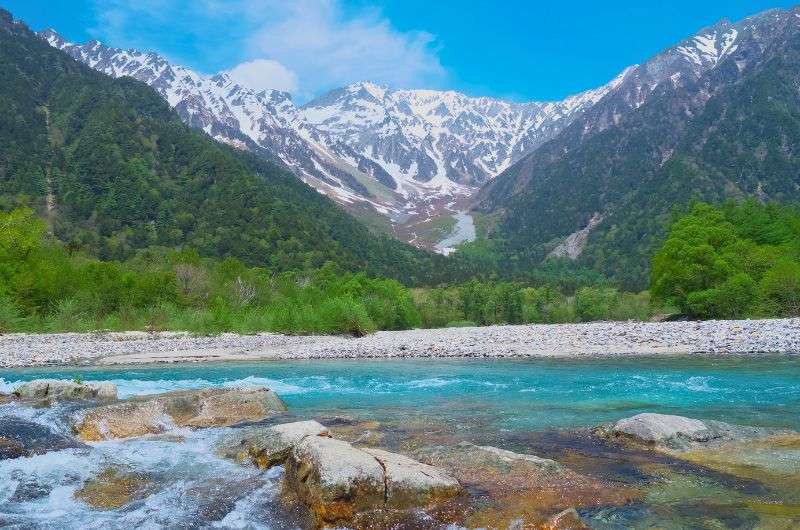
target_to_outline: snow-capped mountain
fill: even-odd
[[[391,219],[401,239],[414,240],[414,236],[397,229],[399,225],[424,221],[461,207],[476,190],[579,121],[581,137],[615,126],[626,112],[639,107],[664,83],[679,83],[698,78],[714,68],[727,56],[736,51],[743,34],[769,34],[768,12],[755,24],[746,20],[736,25],[723,20],[641,64],[629,67],[606,85],[559,101],[519,103],[484,97],[476,98],[451,91],[417,90],[394,90],[364,81],[334,90],[298,108],[284,91],[257,91],[234,81],[226,72],[206,77],[152,53],[112,48],[93,40],[84,44],[70,44],[50,29],[39,33],[43,39],[93,68],[112,76],[131,76],[152,86],[172,105],[187,124],[202,129],[217,140],[279,160],[308,183],[357,214],[372,209]]]
[[[244,149],[249,149],[281,161],[305,181],[341,203],[356,208],[365,204],[396,221],[432,214],[432,210],[473,194],[476,188],[552,137],[622,82],[624,74],[603,87],[556,102],[515,103],[491,98],[472,98],[453,91],[413,90],[391,90],[368,82],[358,83],[333,91],[301,107],[296,107],[287,93],[276,91],[257,91],[233,81],[225,72],[207,78],[179,65],[173,65],[158,54],[112,48],[93,40],[85,44],[70,44],[51,29],[40,32],[41,38],[100,72],[116,77],[130,76],[146,83],[158,91],[190,126],[202,129],[217,140]]]

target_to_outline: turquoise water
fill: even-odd
[[[212,386],[264,385],[276,391],[286,402],[294,418],[316,418],[335,426],[338,417],[378,421],[384,434],[381,444],[398,451],[411,439],[452,446],[462,440],[558,459],[580,472],[642,491],[644,499],[621,507],[581,508],[581,516],[595,528],[755,528],[772,506],[785,506],[793,514],[800,500],[785,483],[773,491],[772,485],[717,473],[660,457],[622,451],[599,443],[581,429],[644,412],[670,413],[755,426],[800,430],[800,356],[767,356],[759,357],[702,357],[504,360],[301,361],[240,364],[169,365],[114,368],[49,368],[0,371],[0,392],[8,392],[25,381],[42,377],[116,382],[121,397]],[[182,430],[183,442],[147,438],[95,443],[88,448],[66,449],[26,458],[0,460],[0,526],[31,528],[157,528],[161,527],[294,528],[291,517],[280,513],[278,498],[282,471],[278,468],[266,473],[219,458],[213,449],[232,431],[228,429]],[[156,492],[121,509],[97,511],[75,499],[76,489],[109,467],[140,471],[157,485]],[[41,410],[12,403],[0,406],[0,421],[25,420],[69,436],[73,407],[65,403]]]
[[[33,369],[0,371],[0,390],[12,388],[23,381],[44,377],[112,381],[119,385],[120,397],[208,386],[264,385],[279,393],[298,416],[325,413],[356,413],[363,416],[400,417],[417,414],[460,418],[486,429],[529,430],[589,426],[646,411],[678,414],[752,425],[800,429],[800,358],[793,356],[693,358],[687,357],[591,360],[455,361],[413,360],[389,361],[300,361],[247,364],[217,364],[98,369]]]

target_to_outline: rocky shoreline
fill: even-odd
[[[548,444],[569,449],[556,460],[525,452],[460,440],[454,432],[432,436],[430,422],[420,431],[406,424],[398,431],[400,444],[392,444],[388,426],[345,417],[296,418],[274,391],[261,387],[184,390],[118,400],[115,385],[36,379],[3,396],[9,406],[0,423],[0,464],[13,469],[13,492],[18,504],[45,497],[55,490],[92,515],[112,514],[114,523],[122,522],[127,514],[179,484],[186,487],[171,464],[159,460],[158,473],[148,469],[140,444],[161,444],[173,454],[205,431],[210,437],[196,450],[221,464],[228,474],[247,473],[251,480],[243,487],[257,497],[266,496],[270,513],[283,514],[288,527],[373,529],[392,528],[506,528],[589,529],[592,521],[634,516],[640,527],[661,527],[657,513],[645,505],[667,497],[672,502],[715,487],[720,497],[738,496],[733,505],[699,504],[703,516],[683,507],[687,521],[707,523],[692,527],[716,527],[747,516],[769,528],[794,528],[800,519],[795,507],[800,469],[800,432],[732,424],[720,421],[656,413],[642,413],[586,429],[563,430]],[[63,457],[100,455],[110,447],[122,460],[101,456],[83,478],[64,478],[64,483],[28,483],[16,461],[59,454]],[[219,522],[223,528],[243,496],[219,475],[216,489],[187,489],[181,503],[199,503],[205,523]],[[53,410],[49,422],[34,421],[26,410]],[[272,477],[274,495],[269,497],[256,480],[259,475]],[[636,470],[621,474],[620,459],[627,459]],[[59,429],[55,419],[66,422],[68,429]],[[365,438],[367,431],[381,436]],[[176,519],[169,526],[182,526]]]
[[[279,359],[370,358],[499,358],[622,355],[697,354],[723,354],[800,353],[800,318],[760,320],[646,323],[642,322],[607,322],[571,324],[496,326],[398,331],[384,331],[360,338],[336,336],[293,336],[267,333],[252,335],[222,334],[214,336],[197,336],[186,333],[166,332],[107,332],[51,334],[0,334],[0,368],[54,365],[107,365],[177,362],[244,361]]]

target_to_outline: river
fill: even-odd
[[[339,421],[344,417],[381,426],[382,443],[395,449],[407,436],[449,442],[467,441],[569,461],[584,471],[648,492],[641,501],[619,508],[585,508],[579,513],[595,528],[706,526],[709,519],[724,520],[734,508],[746,528],[759,517],[747,503],[784,503],[780,494],[750,485],[745,490],[737,480],[682,467],[671,470],[669,493],[664,493],[663,469],[619,454],[594,457],[592,442],[566,433],[644,412],[669,413],[749,425],[800,430],[800,358],[788,356],[714,358],[690,357],[481,361],[306,361],[97,368],[19,369],[0,371],[0,391],[8,392],[25,380],[45,377],[116,382],[121,397],[212,386],[264,385],[276,391],[286,402],[293,418]],[[27,528],[154,528],[163,527],[294,528],[293,514],[282,512],[279,501],[281,468],[263,472],[222,459],[213,449],[232,429],[178,430],[173,436],[102,442],[25,458],[0,460],[0,526]],[[131,470],[146,476],[150,488],[142,498],[121,508],[93,510],[74,497],[77,488],[109,467]],[[13,403],[0,406],[0,423],[22,418],[68,436],[76,405],[33,408]]]

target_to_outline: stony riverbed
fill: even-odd
[[[645,323],[641,322],[607,322],[576,324],[497,326],[380,332],[361,338],[334,336],[289,336],[277,334],[196,336],[186,333],[164,332],[157,333],[135,332],[118,333],[18,334],[0,335],[0,368],[68,364],[119,364],[276,359],[463,357],[468,358],[674,354],[721,354],[800,353],[800,318],[761,320]]]

